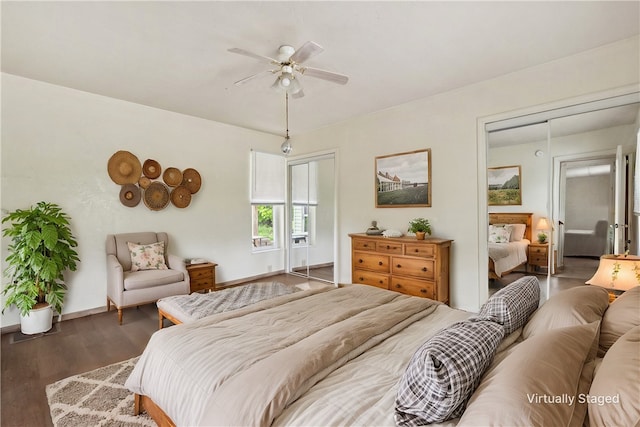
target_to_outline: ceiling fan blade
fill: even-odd
[[[299,71],[302,75],[319,78],[339,84],[343,85],[347,83],[349,79],[348,76],[341,74],[337,73],[309,67],[300,67]]]
[[[272,70],[266,70],[261,72],[260,72],[242,79],[235,82],[234,81],[234,85],[239,86],[240,86],[258,77],[260,77],[264,75],[269,73],[270,74],[275,72]]]
[[[312,57],[322,52],[324,48],[318,44],[312,41],[309,41],[304,44],[297,50],[294,53],[289,60],[298,64],[300,64]]]
[[[250,57],[264,62],[268,62],[273,64],[276,65],[281,65],[280,62],[272,58],[254,53],[243,49],[237,48],[231,48],[227,51],[234,53]]]
[[[291,97],[296,99],[304,97],[304,93],[302,89],[301,89],[297,92],[292,94]]]

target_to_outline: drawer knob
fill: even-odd
[[[359,259],[358,261],[359,263],[363,263],[363,259]]]
[[[383,264],[383,262],[381,261],[379,261],[378,265],[382,266]]]
[[[418,251],[420,250],[416,248],[414,251],[416,253],[420,252]]]
[[[385,248],[390,249],[391,248],[390,245],[386,245],[388,246]]]
[[[379,283],[382,284],[385,282],[383,280],[379,280]]]
[[[422,270],[423,272],[427,272],[428,271],[427,267],[423,267]]]
[[[421,294],[422,293],[425,293],[426,295],[427,291],[426,289],[420,289]]]
[[[360,281],[364,281],[364,277],[360,277],[359,279]]]
[[[397,264],[397,268],[401,268],[401,264]]]
[[[402,286],[400,284],[396,284],[395,288],[396,287],[398,289],[400,289]]]

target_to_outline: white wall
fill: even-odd
[[[106,306],[106,290],[104,242],[106,234],[144,230],[169,232],[170,238],[169,252],[185,257],[202,257],[218,262],[217,278],[219,282],[252,276],[284,268],[282,250],[251,254],[251,213],[248,201],[250,148],[279,153],[279,137],[134,104],[2,73],[2,210],[25,208],[43,199],[59,204],[71,217],[71,226],[79,244],[78,250],[81,261],[78,271],[69,275],[69,289],[63,312],[70,313]],[[124,207],[119,200],[119,186],[112,182],[107,173],[107,161],[116,150],[130,150],[142,161],[148,158],[156,159],[163,167],[196,168],[204,181],[187,209],[179,209],[171,205],[160,211],[150,211],[142,202],[135,208]],[[8,309],[2,318],[2,326],[18,323],[16,310]],[[2,261],[6,258],[7,239],[3,239]]]
[[[220,282],[281,269],[284,263],[281,251],[251,254],[250,210],[248,206],[249,148],[278,152],[281,138],[12,76],[2,73],[2,209],[23,208],[43,199],[58,203],[72,218],[72,227],[80,243],[81,268],[68,279],[70,289],[64,310],[66,314],[105,305],[104,236],[109,233],[146,229],[168,231],[172,238],[171,251],[185,257],[205,257],[219,263]],[[294,149],[300,154],[338,148],[338,271],[340,283],[350,283],[350,232],[363,232],[376,219],[379,227],[406,230],[409,220],[422,215],[431,219],[434,236],[453,239],[451,259],[451,305],[475,311],[483,299],[478,277],[481,246],[478,215],[487,195],[477,193],[479,170],[485,147],[479,147],[477,124],[481,118],[639,83],[638,37],[619,43],[439,95],[422,99],[295,137]],[[180,210],[171,207],[156,213],[142,207],[127,209],[118,202],[118,189],[105,172],[108,158],[119,149],[129,150],[141,159],[154,158],[164,166],[193,167],[201,172],[204,184],[188,209]],[[374,208],[374,157],[422,148],[432,148],[432,208]],[[18,323],[15,310],[6,311],[2,319],[3,326]]]
[[[482,286],[477,273],[486,269],[486,262],[479,266],[480,247],[487,243],[479,240],[479,211],[487,196],[478,192],[479,153],[477,124],[482,117],[505,115],[510,111],[520,110],[638,83],[638,37],[622,42],[428,98],[419,100],[321,129],[296,138],[296,150],[311,151],[335,147],[340,147],[339,166],[339,282],[351,282],[349,233],[365,231],[372,220],[377,220],[379,227],[406,230],[409,220],[423,215],[432,222],[433,235],[454,240],[451,259],[451,305],[464,309],[477,310],[483,299],[481,288],[486,287],[486,277]],[[432,208],[374,208],[374,160],[376,156],[421,149],[432,148]]]

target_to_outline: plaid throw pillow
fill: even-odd
[[[487,320],[470,320],[456,323],[440,331],[421,346],[413,356],[399,384],[396,398],[395,419],[398,426],[415,426],[444,421],[460,416],[464,410],[467,401],[477,386],[483,373],[489,365],[504,335],[504,330],[501,325]]]
[[[169,269],[165,263],[164,252],[164,242],[162,241],[156,243],[144,245],[128,242],[127,243],[130,253],[132,265],[131,270],[132,272],[142,270],[147,270],[156,269],[160,270]]]
[[[534,276],[526,276],[519,279],[500,290],[490,297],[481,308],[476,318],[481,319],[491,320],[504,326],[506,336],[525,325],[530,315],[538,308],[540,296],[539,280]]]

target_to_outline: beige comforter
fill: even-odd
[[[198,321],[161,330],[154,334],[126,384],[131,391],[149,396],[179,425],[270,425],[281,412],[319,381],[349,361],[415,322],[433,313],[440,304],[430,300],[411,297],[366,286],[357,285],[333,290],[305,291],[262,302],[244,309],[212,316]]]

